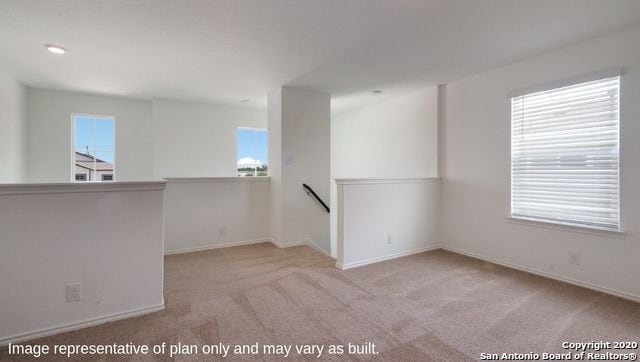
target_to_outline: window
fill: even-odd
[[[113,181],[115,173],[115,119],[112,117],[84,115],[73,115],[74,134],[73,171],[75,181]],[[79,178],[78,175],[84,175]]]
[[[511,217],[570,225],[618,231],[620,227],[619,196],[619,85],[620,77],[615,76],[517,96],[511,98]]]
[[[237,176],[268,176],[268,135],[267,131],[263,129],[245,128],[238,128],[236,137],[237,141]]]

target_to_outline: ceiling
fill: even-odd
[[[267,92],[286,84],[331,93],[333,111],[340,112],[423,87],[451,81],[594,37],[640,24],[640,0],[544,0],[530,1],[496,0],[104,0],[1,0],[0,5],[0,68],[28,86],[98,93],[145,99],[164,98],[265,108]],[[69,50],[62,56],[46,52],[45,43],[59,44]],[[383,95],[371,96],[372,89],[384,89]]]

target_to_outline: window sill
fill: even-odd
[[[582,226],[558,223],[533,219],[509,216],[506,218],[507,222],[521,225],[537,227],[556,230],[600,236],[619,239],[624,239],[627,234],[623,231],[617,231],[593,228]]]

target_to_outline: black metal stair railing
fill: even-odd
[[[327,205],[316,193],[310,186],[304,183],[303,182],[303,187],[307,193],[307,194],[312,196],[323,206],[327,213],[330,213],[330,209]]]

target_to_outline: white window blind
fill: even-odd
[[[526,94],[511,98],[511,213],[513,217],[617,231],[620,227],[619,196],[619,76],[615,76],[544,91]]]

